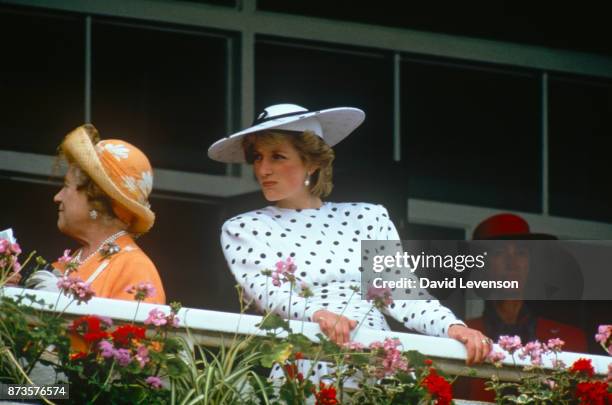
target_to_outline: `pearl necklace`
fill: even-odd
[[[95,255],[102,250],[102,248],[108,244],[113,243],[115,240],[124,235],[128,233],[124,229],[113,234],[107,238],[90,254],[86,258],[82,260],[81,259],[82,248],[80,249],[75,257],[76,262],[80,265],[86,262]]]

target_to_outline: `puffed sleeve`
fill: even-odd
[[[260,218],[244,214],[225,222],[222,228],[221,239],[222,248],[229,267],[235,278],[245,292],[245,298],[247,302],[253,301],[260,310],[266,309],[280,315],[285,318],[310,320],[314,311],[319,308],[311,308],[307,306],[307,299],[303,298],[298,295],[299,288],[295,287],[291,293],[291,286],[289,282],[283,283],[279,286],[274,286],[271,278],[262,274],[265,269],[274,270],[278,261],[285,260],[290,256],[290,252],[280,240],[275,229]]]
[[[408,328],[429,335],[447,337],[449,327],[454,324],[458,324],[465,325],[462,321],[455,317],[451,310],[440,304],[439,301],[430,296],[428,292],[423,290],[414,292],[415,299],[397,300],[385,309],[385,313],[391,316],[404,324]],[[400,240],[398,233],[385,208],[379,205],[376,220],[378,233],[377,240]],[[410,276],[413,273],[408,273],[402,269],[404,275]]]

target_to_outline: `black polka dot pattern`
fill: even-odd
[[[247,301],[253,299],[260,309],[268,308],[286,318],[297,319],[310,319],[317,310],[326,309],[361,322],[367,316],[363,327],[385,330],[390,329],[383,314],[361,298],[360,294],[355,294],[347,287],[360,284],[361,256],[360,241],[368,239],[383,240],[399,240],[399,236],[384,207],[365,203],[325,203],[320,209],[282,209],[272,206],[242,214],[225,222],[222,230],[221,245],[229,266],[236,279],[244,289]],[[386,310],[387,314],[402,322],[410,329],[430,335],[445,336],[450,325],[460,323],[450,310],[442,306],[435,300],[411,300],[398,302]],[[290,284],[286,283],[279,287],[272,285],[272,279],[261,274],[264,269],[274,270],[278,261],[290,257],[297,266],[296,276],[313,291],[314,296],[307,299],[299,297],[299,285],[291,295],[291,315],[288,307]]]

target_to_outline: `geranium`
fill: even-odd
[[[401,351],[396,348],[402,345],[398,338],[387,338],[382,342],[374,342],[369,345],[370,349],[378,350],[382,349],[384,354],[382,361],[382,368],[377,370],[376,374],[380,377],[393,375],[400,370],[405,371],[408,369],[408,363],[402,355]]]
[[[498,340],[498,345],[504,350],[511,354],[518,350],[522,348],[521,339],[519,336],[515,336],[501,335]]]
[[[337,399],[337,395],[335,387],[332,385],[327,386],[325,383],[321,382],[319,386],[319,391],[315,393],[315,405],[337,405],[340,403]]]
[[[375,285],[369,285],[366,295],[366,300],[373,301],[374,306],[382,310],[392,304],[393,302],[391,289],[387,287],[383,288],[373,286]]]
[[[594,369],[593,367],[590,359],[580,358],[573,363],[569,370],[574,373],[583,373],[587,375],[588,377],[592,377],[594,374]]]
[[[63,294],[67,296],[71,296],[73,300],[76,300],[78,304],[86,303],[95,296],[95,294],[91,287],[90,283],[84,282],[81,278],[77,277],[71,277],[66,274],[57,281],[57,286]]]
[[[162,382],[160,378],[156,376],[148,376],[145,381],[150,387],[154,389],[158,389],[162,388]]]
[[[144,369],[145,365],[149,362],[149,352],[146,346],[142,345],[137,348],[137,349],[136,353],[134,357],[137,361],[142,369],[143,367]]]
[[[157,308],[153,308],[149,313],[148,317],[145,319],[144,324],[148,325],[152,324],[159,327],[159,326],[170,325],[168,326],[178,327],[179,323],[179,319],[172,311],[168,316],[164,312]]]
[[[145,330],[144,328],[132,325],[122,325],[115,330],[111,334],[113,339],[116,343],[120,345],[127,346],[133,339],[137,340],[141,340],[145,338]]]
[[[487,356],[487,360],[492,363],[499,366],[506,356],[504,353],[495,351],[496,350],[491,350]]]
[[[351,341],[344,343],[343,346],[345,348],[352,351],[360,351],[364,349],[365,349],[365,347],[362,343]]]
[[[272,281],[273,285],[279,287],[282,283],[286,282],[295,283],[296,279],[294,274],[297,269],[297,267],[290,256],[284,261],[278,261],[276,264],[276,269],[271,273]]]
[[[102,357],[107,359],[113,357],[114,357],[115,349],[113,345],[110,341],[106,340],[103,340],[98,343],[98,348]]]
[[[70,255],[71,251],[70,249],[66,249],[61,257],[58,258],[57,261],[59,264],[66,265],[70,262],[72,261],[73,257]]]
[[[435,405],[450,405],[452,400],[452,388],[449,382],[444,378],[438,374],[435,368],[430,368],[428,374],[423,380],[421,384],[427,389],[432,398],[436,400]]]
[[[596,381],[592,382],[581,382],[576,385],[576,398],[580,400],[580,405],[609,405],[612,401],[612,394],[608,393],[608,384],[600,381]]]
[[[135,299],[138,301],[142,301],[155,296],[156,294],[156,290],[152,283],[148,282],[142,282],[131,286],[125,291],[130,294],[134,294]]]
[[[612,354],[612,325],[599,325],[598,332],[595,336],[595,340],[610,354]]]
[[[553,352],[561,352],[563,347],[565,343],[563,340],[556,338],[552,338],[547,341],[546,346],[547,349]]]
[[[115,359],[119,365],[124,367],[130,364],[132,360],[131,352],[127,349],[121,348],[120,349],[116,349],[113,354]]]
[[[523,348],[519,356],[522,359],[526,358],[527,356],[530,357],[532,364],[537,366],[542,365],[542,356],[546,351],[546,347],[536,340],[532,342],[528,342]]]

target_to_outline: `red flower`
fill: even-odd
[[[422,381],[421,385],[425,387],[431,395],[432,399],[436,399],[435,405],[450,405],[452,398],[452,389],[450,384],[443,377],[439,376],[434,368],[430,368],[429,373]]]
[[[108,338],[110,336],[108,332],[97,330],[99,331],[88,332],[83,335],[84,340],[88,343],[95,342],[104,339]]]
[[[580,400],[580,405],[607,405],[612,404],[612,394],[608,393],[607,384],[600,381],[594,382],[582,382],[577,384],[576,389],[576,398]]]
[[[301,382],[303,381],[303,374],[299,372],[297,366],[294,364],[287,364],[283,366],[285,371],[288,378],[292,380],[292,379],[297,378],[298,381]]]
[[[70,328],[74,332],[79,332],[79,330],[90,332],[100,332],[100,319],[95,316],[83,316],[73,321],[73,322]],[[87,329],[84,330],[85,324]]]
[[[117,344],[124,345],[128,345],[131,340],[134,339],[140,340],[145,338],[145,328],[139,327],[132,325],[122,325],[115,330],[112,334],[113,339]]]
[[[84,352],[78,352],[76,353],[70,354],[70,360],[73,361],[86,357],[88,355]]]
[[[302,360],[304,358],[302,352],[296,352],[295,355],[295,359],[298,360]]]
[[[424,361],[424,365],[429,366],[431,366],[433,363],[433,361],[429,359],[425,359]]]
[[[571,372],[578,373],[584,373],[588,375],[588,377],[592,377],[594,373],[594,370],[590,359],[580,358],[574,362],[570,369]]]
[[[319,392],[315,393],[316,402],[315,405],[338,405],[339,403],[336,397],[336,391],[335,387],[331,384],[328,388],[324,383],[320,382]]]

